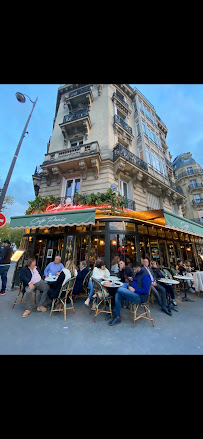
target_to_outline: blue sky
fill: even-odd
[[[32,180],[32,176],[36,166],[42,164],[47,147],[47,143],[52,133],[53,121],[55,113],[56,100],[58,87],[63,84],[0,84],[0,155],[1,159],[0,174],[0,188],[4,184],[13,156],[32,106],[31,102],[27,99],[23,105],[16,100],[15,93],[19,91],[28,95],[33,101],[39,97],[28,127],[29,137],[24,138],[8,188],[7,195],[14,196],[14,204],[4,211],[8,221],[10,216],[23,215],[28,206],[28,201],[35,198]],[[203,84],[130,84],[136,86],[154,106],[157,113],[166,125],[168,129],[167,142],[173,160],[177,155],[189,151],[193,154],[193,158],[203,167]]]

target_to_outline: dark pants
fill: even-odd
[[[166,291],[165,287],[164,287],[159,284],[158,283],[156,287],[152,285],[151,286],[151,290],[155,297],[161,307],[166,307],[167,304],[166,299]],[[159,293],[160,291],[161,296],[161,300],[160,298]]]
[[[7,282],[7,274],[10,267],[10,265],[3,265],[1,266],[0,267],[0,274],[2,282],[2,285],[1,292],[5,291]]]
[[[141,303],[141,299],[139,294],[135,293],[124,287],[119,287],[117,290],[115,297],[115,312],[116,316],[120,316],[121,302],[123,300],[127,300],[134,303],[139,304]]]

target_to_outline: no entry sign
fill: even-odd
[[[4,225],[6,221],[6,217],[4,216],[5,215],[0,212],[0,227]]]

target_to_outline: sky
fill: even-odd
[[[14,196],[14,204],[8,207],[4,212],[8,222],[11,216],[25,215],[25,211],[29,206],[28,201],[35,199],[32,177],[36,167],[43,163],[49,139],[52,134],[53,122],[55,114],[56,100],[58,87],[64,84],[0,84],[0,181],[0,188],[2,188],[5,180],[18,143],[29,114],[32,108],[32,104],[27,97],[25,103],[19,103],[14,95],[18,91],[28,95],[32,101],[38,99],[27,129],[29,134],[24,137],[6,195]],[[157,113],[168,128],[166,141],[173,160],[178,155],[185,152],[191,152],[195,160],[203,167],[203,84],[129,84],[136,87],[150,102],[154,106]]]

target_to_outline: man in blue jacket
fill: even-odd
[[[126,287],[118,287],[115,297],[115,315],[113,320],[109,322],[109,326],[112,326],[121,323],[120,311],[121,307],[121,300],[127,300],[137,304],[139,304],[147,301],[148,299],[151,282],[150,276],[144,272],[141,266],[141,263],[135,262],[133,269],[135,274],[133,281]]]

